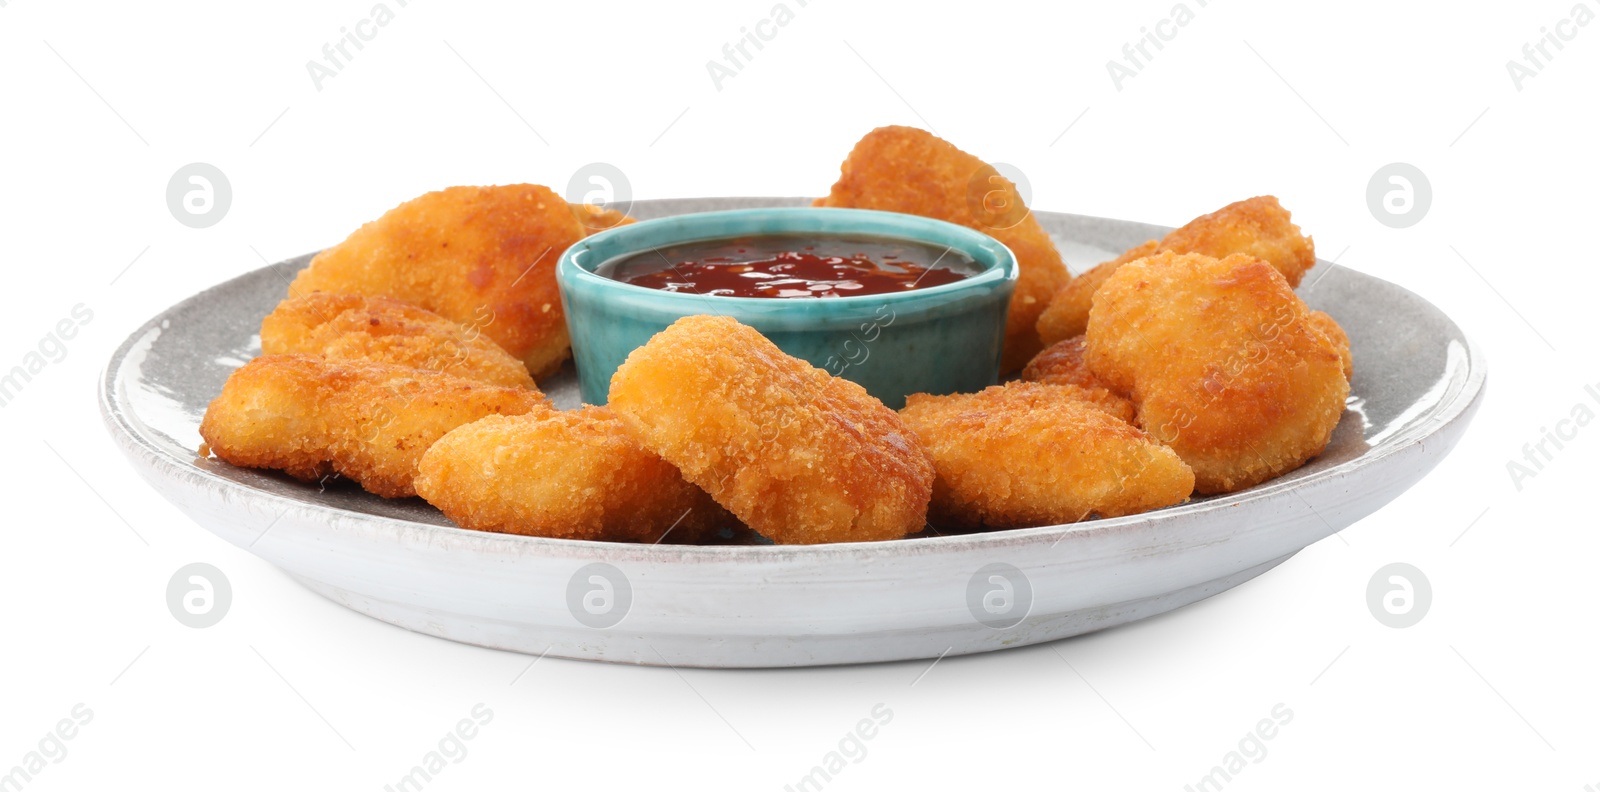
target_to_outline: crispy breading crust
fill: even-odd
[[[586,236],[615,227],[635,223],[635,219],[620,211],[590,204],[576,203],[570,203],[569,206],[575,218],[583,228]]]
[[[334,472],[344,475],[376,494],[388,498],[412,496],[417,462],[430,445],[449,430],[491,414],[517,414],[548,407],[548,402],[539,391],[492,386],[431,371],[378,363],[335,362],[308,355],[271,355],[258,357],[234,372],[208,408],[199,430],[211,453],[236,466],[277,469],[304,480],[316,480]]]
[[[1292,222],[1290,212],[1283,208],[1276,197],[1268,195],[1255,197],[1233,203],[1209,214],[1198,217],[1167,235],[1161,242],[1161,250],[1182,253],[1197,253],[1220,259],[1235,254],[1244,254],[1267,262],[1281,273],[1291,288],[1298,286],[1305,272],[1315,264],[1314,244],[1311,237],[1303,235],[1299,227]]]
[[[685,481],[676,468],[640,445],[609,409],[593,406],[574,411],[539,410],[516,416],[492,415],[453,430],[437,441],[421,458],[415,490],[461,527],[476,530],[570,539],[651,542],[693,542],[706,536],[730,518],[703,490]]]
[[[357,230],[343,242],[318,254],[289,287],[290,297],[320,291],[394,297],[479,330],[523,363],[535,378],[554,372],[569,353],[569,342],[555,278],[555,265],[562,251],[586,235],[569,204],[544,186],[522,184],[491,187],[453,187],[410,200]]]
[[[1099,265],[1070,282],[1053,297],[1038,321],[1039,334],[1046,345],[1085,333],[1092,294],[1123,264],[1158,252],[1197,253],[1220,259],[1232,254],[1244,254],[1265,260],[1283,274],[1291,287],[1298,285],[1304,273],[1315,264],[1314,243],[1291,220],[1291,215],[1274,196],[1259,196],[1230,204],[1210,214],[1200,216],[1170,233],[1158,243],[1150,241],[1125,252],[1117,258]]]
[[[1038,319],[1037,328],[1043,344],[1053,345],[1085,333],[1093,293],[1124,263],[1142,258],[1157,252],[1159,244],[1156,240],[1150,240],[1126,251],[1117,257],[1094,267],[1069,281],[1064,288],[1056,293]]]
[[[315,292],[284,300],[263,320],[260,333],[263,354],[312,354],[336,361],[366,361],[422,368],[498,386],[526,388],[536,387],[525,366],[480,332],[426,310],[392,298]]]
[[[944,396],[912,395],[901,414],[932,455],[937,473],[931,511],[933,523],[962,527],[1022,527],[1076,522],[1094,513],[1111,518],[1184,502],[1194,488],[1194,475],[1175,452],[1152,441],[1141,431],[1078,397],[1074,387],[1014,381],[974,394]]]
[[[1111,389],[1089,369],[1086,359],[1086,337],[1078,336],[1047,347],[1026,366],[1021,375],[1022,380],[1071,388],[1082,399],[1096,404],[1122,420],[1133,423],[1135,413],[1132,403]]]
[[[1094,374],[1135,402],[1140,426],[1157,440],[1173,448],[1195,471],[1197,492],[1204,494],[1236,491],[1292,470],[1324,449],[1343,412],[1348,389],[1339,352],[1309,316],[1309,312],[1277,269],[1258,259],[1238,254],[1219,261],[1204,255],[1163,253],[1123,265],[1095,294],[1087,335],[1087,360]]]
[[[898,539],[923,528],[934,475],[929,458],[897,415],[855,383],[841,379],[785,354],[755,330],[726,317],[693,316],[681,319],[632,353],[611,379],[610,404],[649,449],[676,465],[688,480],[703,488],[751,528],[781,545]]]
[[[1353,375],[1353,359],[1348,336],[1340,324],[1330,315],[1322,311],[1312,311],[1309,316],[1312,325],[1328,338],[1340,355],[1344,374],[1348,381]]]
[[[1085,358],[1087,339],[1083,336],[1078,336],[1057,343],[1045,349],[1027,365],[1021,375],[1023,380],[1052,384],[1072,384],[1084,388],[1110,388],[1090,370]]]
[[[1052,241],[1024,204],[1014,185],[982,160],[923,130],[900,126],[886,126],[871,131],[859,141],[842,164],[841,175],[828,196],[814,202],[819,206],[871,209],[919,215],[955,223],[989,234],[1009,247],[1018,260],[1019,278],[1010,302],[1001,373],[1016,371],[1042,348],[1035,324],[1051,298],[1071,278]]]

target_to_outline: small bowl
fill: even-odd
[[[697,213],[643,221],[598,233],[571,246],[559,259],[556,272],[584,402],[595,404],[607,402],[611,377],[629,354],[682,316],[710,314],[728,316],[754,328],[787,353],[857,383],[893,409],[902,407],[908,394],[974,392],[997,382],[1008,303],[1019,272],[1012,252],[996,239],[965,227],[913,215],[853,209],[786,207]],[[982,271],[958,282],[898,293],[811,299],[728,297],[662,291],[613,280],[594,271],[606,262],[647,250],[695,241],[772,234],[875,237],[944,246],[971,257]]]

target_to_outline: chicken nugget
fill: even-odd
[[[572,202],[569,206],[574,216],[583,228],[586,236],[615,227],[635,223],[635,219],[617,210],[595,205]]]
[[[1025,381],[1036,382],[1070,388],[1083,400],[1094,403],[1120,419],[1132,423],[1134,419],[1134,409],[1132,403],[1111,389],[1091,371],[1085,359],[1086,339],[1083,335],[1046,347],[1027,365],[1020,376]]]
[[[1002,242],[1016,255],[1020,275],[1010,301],[1001,373],[1008,373],[1019,369],[1043,347],[1035,327],[1042,310],[1071,277],[1051,239],[1025,205],[1015,186],[988,164],[924,130],[900,126],[886,126],[871,131],[859,141],[842,164],[841,175],[828,196],[814,202],[818,206],[870,209],[919,215],[958,224],[986,233]]]
[[[1126,251],[1114,259],[1104,262],[1073,278],[1054,295],[1038,319],[1037,328],[1043,345],[1053,345],[1074,337],[1082,336],[1086,328],[1093,293],[1124,263],[1151,255],[1158,251],[1159,242],[1150,240]]]
[[[290,285],[290,297],[319,291],[393,297],[478,329],[523,363],[536,379],[554,372],[569,355],[569,340],[555,277],[556,262],[565,249],[586,235],[569,204],[544,186],[522,184],[490,187],[453,187],[408,201],[355,231],[345,241],[318,254]]]
[[[898,415],[858,386],[788,355],[755,330],[728,317],[690,316],[679,320],[633,352],[612,377],[609,403],[647,448],[665,458],[752,529],[781,545],[893,539],[923,530],[933,479],[932,463]]]
[[[1274,196],[1259,196],[1234,203],[1202,216],[1171,232],[1159,242],[1149,241],[1127,251],[1117,258],[1099,265],[1071,281],[1051,299],[1050,304],[1039,318],[1038,327],[1043,343],[1051,344],[1086,332],[1092,294],[1123,264],[1158,252],[1197,253],[1220,259],[1237,252],[1267,261],[1282,273],[1291,287],[1298,285],[1305,271],[1316,263],[1312,238],[1303,235]]]
[[[1235,254],[1244,254],[1267,262],[1281,273],[1291,288],[1298,286],[1305,272],[1316,263],[1313,239],[1302,234],[1300,228],[1291,221],[1291,215],[1273,195],[1255,197],[1233,203],[1209,214],[1198,217],[1163,237],[1160,250],[1181,253],[1196,253],[1220,259]]]
[[[593,406],[573,411],[538,410],[517,416],[492,415],[454,429],[433,444],[421,459],[415,485],[417,492],[461,527],[476,530],[570,539],[689,543],[717,530],[728,515],[703,490],[685,481],[674,466],[642,447],[609,409]]]
[[[1340,355],[1344,374],[1348,381],[1353,375],[1353,360],[1348,336],[1340,324],[1330,315],[1322,311],[1311,311],[1309,318],[1313,326],[1324,334],[1332,343]]]
[[[930,512],[933,522],[958,527],[1012,528],[1076,522],[1094,513],[1107,517],[1133,514],[1183,502],[1193,492],[1195,476],[1178,455],[1127,423],[1078,398],[1073,387],[1013,381],[972,394],[944,396],[911,395],[901,415],[931,453],[937,473]]]
[[[1089,369],[1085,356],[1086,352],[1086,338],[1082,335],[1053,344],[1044,350],[1025,367],[1021,375],[1022,380],[1058,385],[1071,384],[1087,389],[1098,388],[1109,389],[1107,385]]]
[[[284,300],[263,320],[260,333],[262,352],[269,355],[298,353],[316,355],[335,361],[368,361],[427,369],[503,387],[534,388],[535,384],[524,365],[478,331],[393,298],[315,292]]]
[[[1130,396],[1136,407],[1139,424],[1150,436],[1174,449],[1195,472],[1197,493],[1233,492],[1292,470],[1322,451],[1343,413],[1348,387],[1338,349],[1315,324],[1281,273],[1265,261],[1241,254],[1219,260],[1204,255],[1163,253],[1123,265],[1095,294],[1087,335],[1087,360],[1092,371],[1111,387]]]
[[[269,355],[256,358],[234,372],[208,408],[199,430],[210,453],[235,466],[277,469],[303,480],[315,480],[336,472],[355,481],[370,492],[388,498],[412,496],[417,463],[431,444],[450,430],[491,414],[519,414],[550,406],[544,396],[535,390],[498,387],[431,371],[382,363],[336,362],[309,355]]]

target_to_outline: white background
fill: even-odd
[[[795,783],[879,702],[895,717],[828,789],[1029,787],[1179,789],[1196,782],[1279,702],[1295,717],[1228,789],[1466,788],[1580,790],[1600,786],[1594,500],[1600,425],[1586,428],[1518,491],[1505,465],[1573,409],[1600,378],[1595,349],[1598,22],[1587,25],[1518,91],[1505,66],[1581,0],[1480,4],[1210,2],[1137,76],[1116,89],[1105,68],[1176,2],[884,5],[813,0],[719,92],[705,64],[771,11],[771,2],[491,4],[413,0],[319,92],[304,65],[370,11],[373,0],[280,3],[79,3],[0,0],[0,226],[6,277],[0,369],[14,366],[79,302],[94,313],[68,350],[0,411],[6,442],[0,465],[10,509],[1,531],[0,771],[17,762],[80,701],[96,715],[27,789],[380,789],[400,778],[480,701],[496,716],[429,790],[552,787],[781,789]],[[530,181],[562,188],[579,165],[604,160],[626,171],[636,197],[823,194],[858,136],[888,122],[924,126],[986,159],[1016,164],[1031,179],[1034,207],[1174,224],[1250,194],[1278,194],[1328,259],[1409,287],[1441,307],[1483,347],[1492,366],[1487,401],[1464,441],[1429,477],[1385,509],[1241,588],[1155,620],[1056,644],[944,661],[790,671],[675,671],[528,658],[417,636],[339,608],[187,520],[135,477],[101,429],[94,384],[109,353],[137,324],[185,296],[261,265],[328,245],[400,201],[448,185]],[[218,626],[197,630],[178,625],[163,601],[168,577],[190,561],[214,563],[233,581],[234,607]],[[199,160],[223,169],[235,195],[228,216],[208,230],[180,226],[165,206],[166,182],[179,167]],[[1416,564],[1432,582],[1433,610],[1408,630],[1380,626],[1364,602],[1368,578],[1394,560]],[[1423,169],[1434,191],[1428,216],[1404,231],[1378,224],[1364,197],[1372,173],[1397,160]]]

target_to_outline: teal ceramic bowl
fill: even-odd
[[[1019,272],[1012,252],[992,237],[957,225],[911,215],[852,209],[786,207],[700,213],[648,220],[607,230],[572,245],[557,263],[557,276],[584,402],[606,404],[612,375],[632,351],[681,317],[707,314],[729,316],[757,330],[788,354],[857,383],[892,408],[902,407],[908,394],[923,392],[939,394],[976,391],[997,382],[1008,303]],[[645,251],[688,242],[768,234],[874,237],[936,245],[967,254],[982,271],[954,283],[897,293],[813,299],[711,296],[658,290],[621,282],[595,273],[604,263]]]

